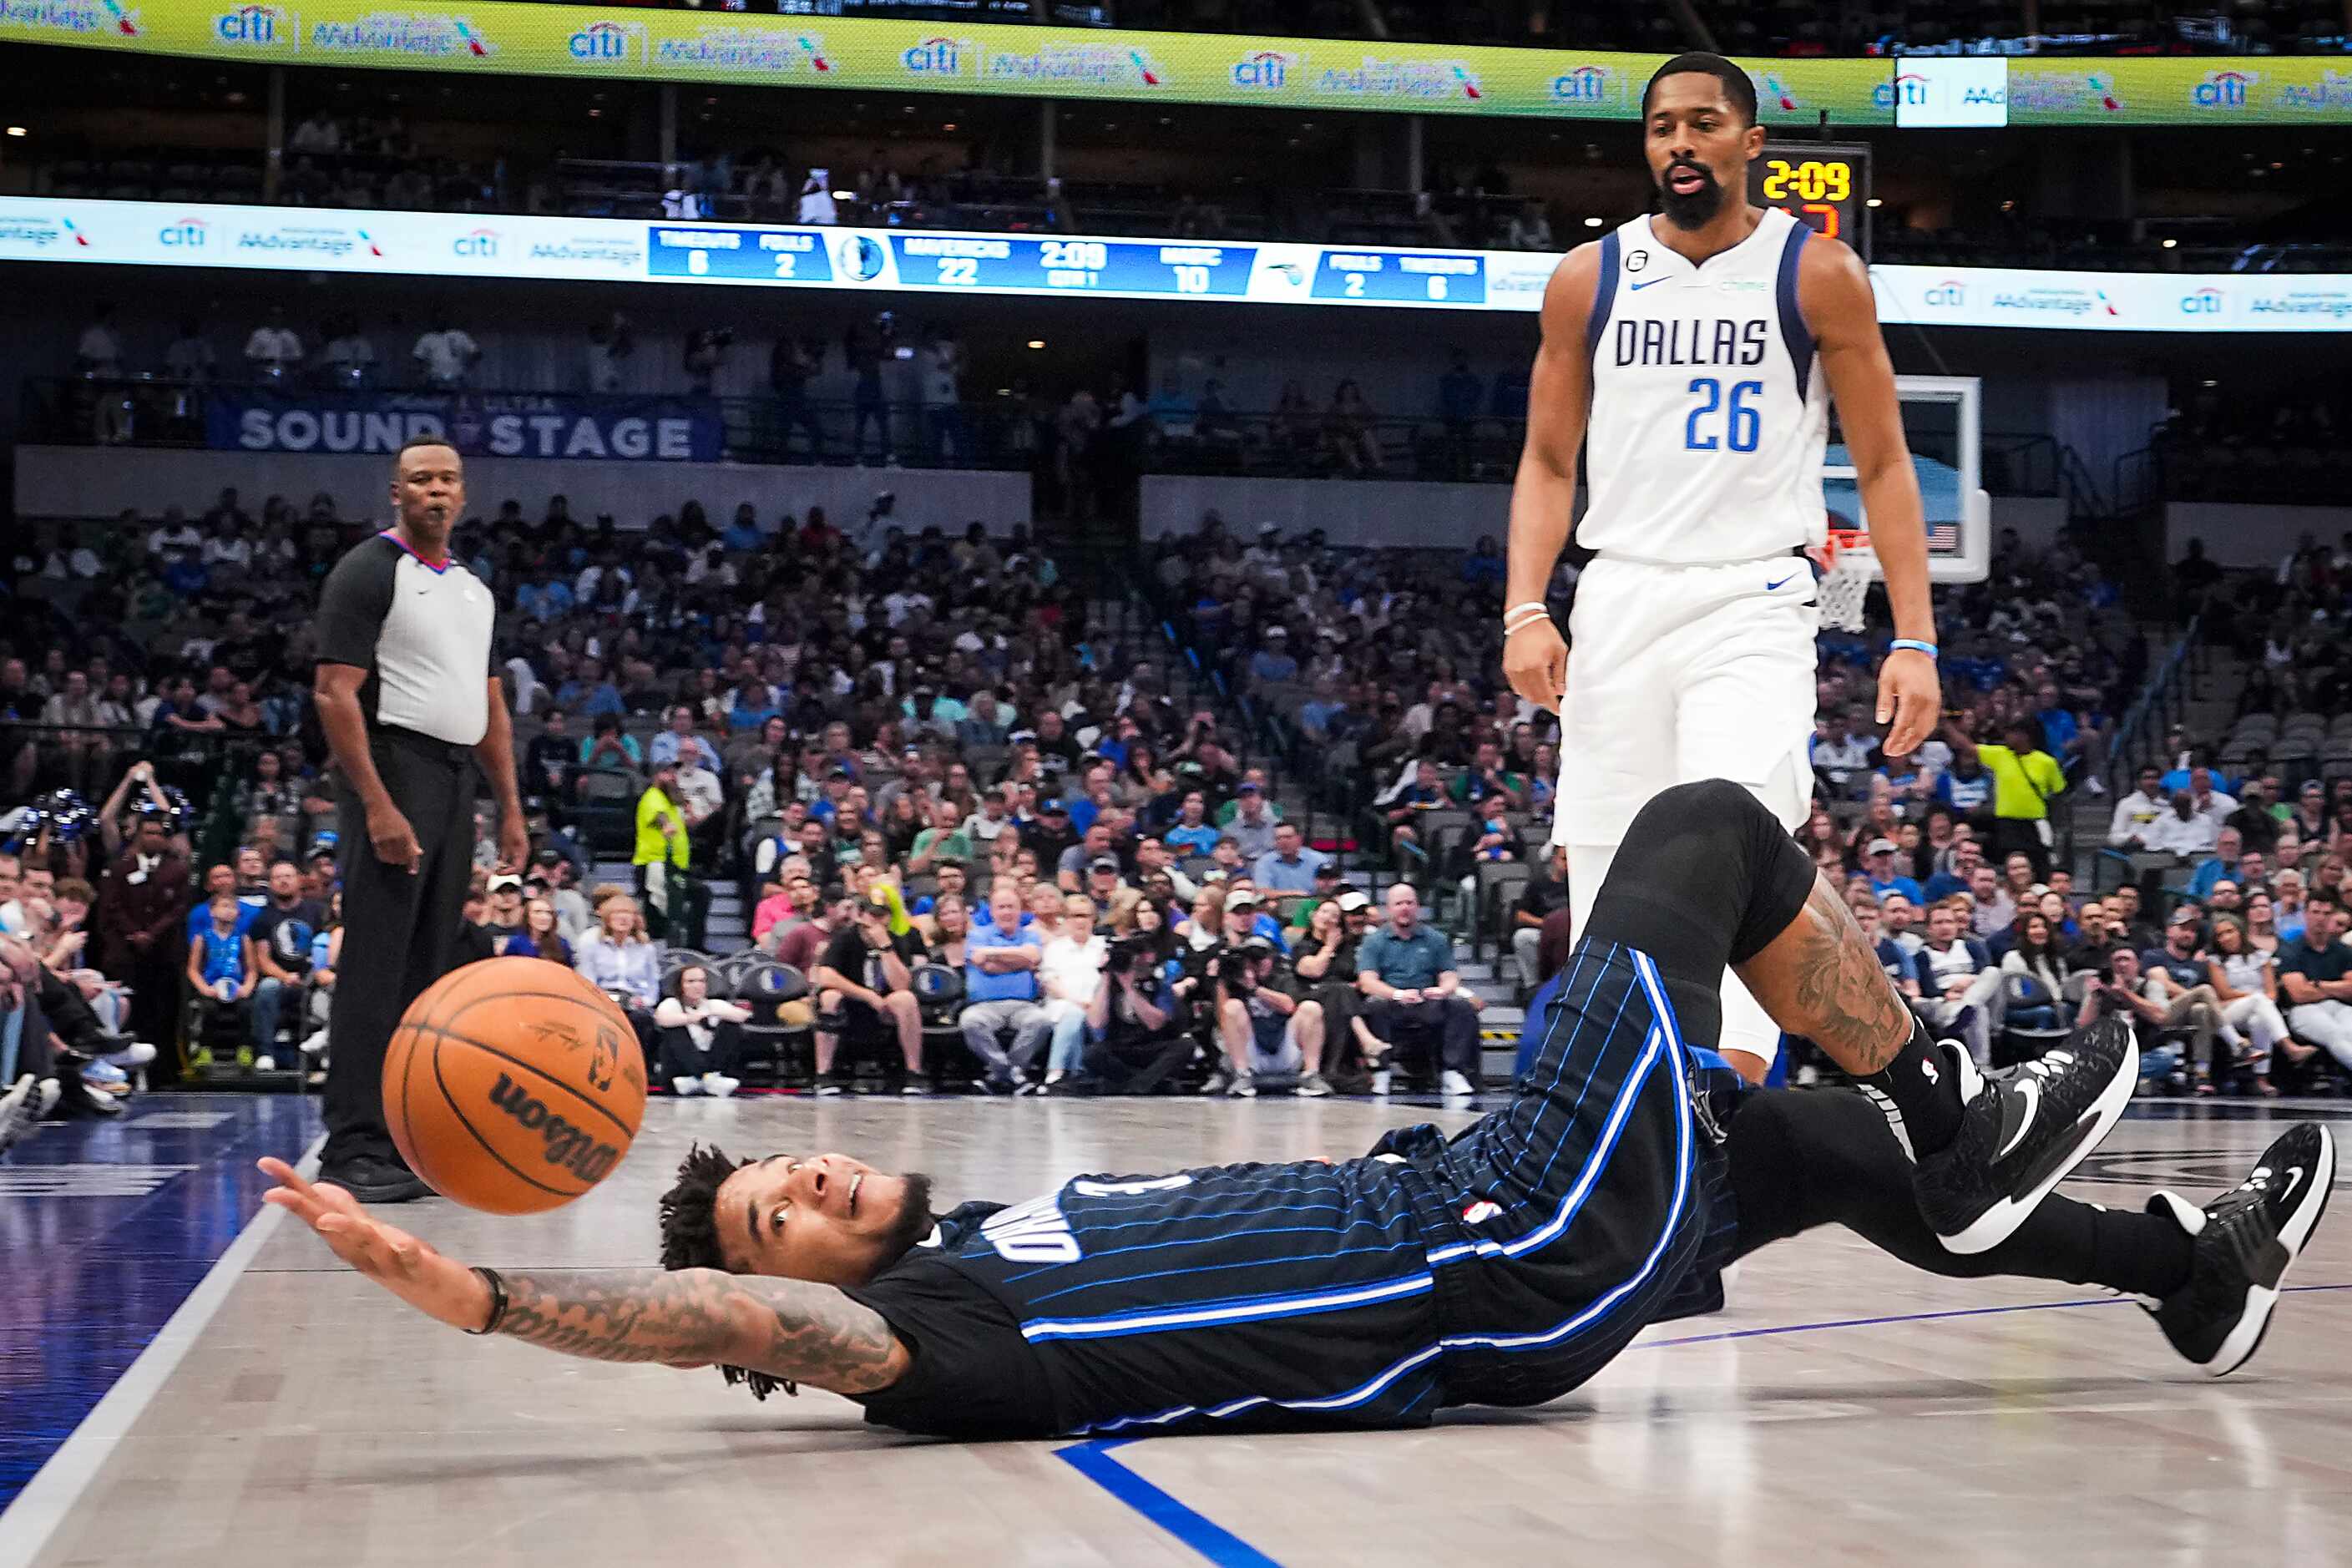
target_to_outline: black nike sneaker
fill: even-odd
[[[2247,1181],[2200,1209],[2172,1192],[2160,1190],[2148,1200],[2147,1209],[2173,1218],[2192,1238],[2191,1273],[2188,1283],[2160,1302],[2143,1303],[2177,1351],[2212,1377],[2226,1375],[2252,1357],[2263,1338],[2284,1278],[2325,1213],[2335,1177],[2336,1160],[2330,1132],[2315,1122],[2293,1127],[2265,1151]]]
[[[1938,1041],[1938,1048],[1956,1075],[1962,1103],[1962,1127],[1948,1147],[1916,1161],[1913,1186],[1921,1215],[1949,1252],[1970,1255],[1984,1252],[2008,1238],[2047,1194],[2113,1128],[2137,1084],[2138,1052],[2131,1029],[2122,1020],[2107,1018],[2085,1026],[2036,1060],[1998,1073],[1985,1074],[1957,1041]]]

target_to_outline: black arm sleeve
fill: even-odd
[[[318,662],[340,664],[373,670],[379,633],[391,607],[399,550],[380,538],[371,538],[343,554],[323,584],[316,622]]]
[[[913,1361],[906,1374],[886,1390],[849,1396],[864,1406],[868,1421],[921,1434],[963,1438],[1042,1438],[1059,1431],[1050,1380],[1009,1310],[978,1282],[943,1258],[918,1252],[867,1284],[843,1293],[881,1314],[909,1351]]]

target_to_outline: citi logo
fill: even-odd
[[[1896,75],[1885,89],[1873,93],[1880,107],[1892,107],[1898,104],[1917,107],[1927,104],[1930,88],[1928,79],[1921,73],[1906,71]]]
[[[488,228],[477,228],[457,237],[452,244],[453,253],[459,257],[477,259],[495,258],[499,254],[501,237],[499,231]]]
[[[626,60],[630,55],[636,32],[635,28],[611,21],[599,21],[571,35],[567,42],[568,52],[573,58],[592,62]]]
[[[263,5],[248,5],[215,16],[214,29],[216,38],[226,44],[249,46],[271,46],[280,41],[279,28],[286,19],[284,13],[275,6]]]
[[[190,216],[159,229],[158,241],[162,246],[182,248],[203,248],[208,242],[209,226],[205,220]]]
[[[2225,296],[2221,290],[2212,288],[2203,288],[2185,295],[2179,300],[2179,310],[2185,314],[2220,314],[2224,310]]]
[[[1967,291],[1965,284],[1958,280],[1946,279],[1927,289],[1923,297],[1927,304],[1946,308],[1960,308],[1966,306]]]
[[[909,71],[950,76],[960,74],[961,46],[959,40],[944,37],[932,37],[902,51],[901,62]]]
[[[2249,89],[2255,79],[2246,73],[2231,70],[2210,72],[2192,90],[2192,100],[2200,108],[2219,109],[2242,109],[2247,105]]]
[[[1230,74],[1233,84],[1239,88],[1264,90],[1278,90],[1285,87],[1289,70],[1297,64],[1296,57],[1276,51],[1258,51],[1244,57],[1233,66]]]
[[[492,1105],[514,1120],[525,1130],[541,1133],[544,1143],[543,1160],[547,1164],[563,1167],[585,1183],[595,1183],[613,1168],[620,1157],[619,1149],[552,1112],[541,1100],[529,1094],[502,1072],[488,1095]]]
[[[1554,78],[1550,85],[1551,98],[1557,102],[1588,104],[1597,104],[1605,100],[1610,84],[1610,71],[1601,67],[1582,66]]]

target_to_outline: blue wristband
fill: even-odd
[[[1936,644],[1916,639],[1897,638],[1892,640],[1889,646],[1890,652],[1903,650],[1922,652],[1933,660],[1938,658],[1939,651]]]

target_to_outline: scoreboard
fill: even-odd
[[[1871,148],[1864,144],[1768,142],[1759,156],[1749,163],[1748,198],[1755,205],[1780,208],[1826,236],[1844,240],[1867,262],[1870,258]]]
[[[1147,296],[1247,298],[1257,250],[1255,247],[1202,243],[1032,237],[894,233],[888,237],[899,283],[911,288],[1024,293],[1095,292]]]

